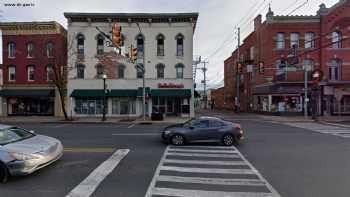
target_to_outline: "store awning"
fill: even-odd
[[[191,89],[154,89],[156,90],[152,90],[151,93],[152,96],[167,97],[191,97]]]
[[[137,90],[129,89],[118,89],[116,90],[111,90],[109,94],[107,95],[110,97],[136,97],[138,92]]]
[[[139,87],[137,91],[137,97],[142,97],[142,92],[143,90],[142,89],[144,88],[140,87]],[[150,87],[145,87],[145,92],[146,94],[150,94],[151,92],[151,91]]]
[[[7,97],[54,97],[55,95],[55,91],[53,90],[32,89],[31,89],[6,89],[0,91],[0,96]]]
[[[71,94],[70,96],[73,97],[103,97],[104,95],[104,91],[102,90],[74,90]]]

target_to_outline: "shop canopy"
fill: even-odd
[[[0,91],[0,96],[7,97],[54,97],[55,95],[55,91],[53,90],[34,89],[33,89],[6,89]]]
[[[142,97],[142,93],[143,89],[142,87],[139,87],[137,91],[137,97]],[[146,94],[150,94],[151,92],[151,91],[150,87],[145,87],[145,92]]]
[[[166,97],[191,97],[191,89],[154,89],[156,90],[152,90],[151,92],[152,98],[153,96]]]

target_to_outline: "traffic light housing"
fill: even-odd
[[[122,38],[121,33],[122,29],[121,26],[116,23],[112,26],[112,40],[114,45],[118,48],[120,48],[122,44]]]
[[[130,59],[132,63],[135,63],[137,59],[138,53],[138,52],[137,48],[133,48],[132,44],[130,50],[131,50],[130,55]]]
[[[237,73],[241,74],[242,72],[243,74],[243,64],[241,63],[237,63]]]
[[[262,74],[264,73],[264,62],[259,62],[258,67],[259,73]]]

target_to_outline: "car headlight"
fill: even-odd
[[[18,160],[22,160],[24,161],[28,160],[39,159],[39,157],[32,155],[25,154],[21,153],[11,152],[11,154],[10,152],[11,156]]]

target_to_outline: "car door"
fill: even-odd
[[[220,122],[222,121],[214,120],[210,120],[209,123],[209,128],[210,128],[208,132],[208,135],[209,139],[214,140],[220,140],[221,136],[222,136],[224,127],[224,123]]]
[[[189,139],[192,141],[205,140],[209,139],[208,135],[209,129],[210,131],[209,125],[209,121],[207,120],[197,120],[192,123],[189,134]]]

